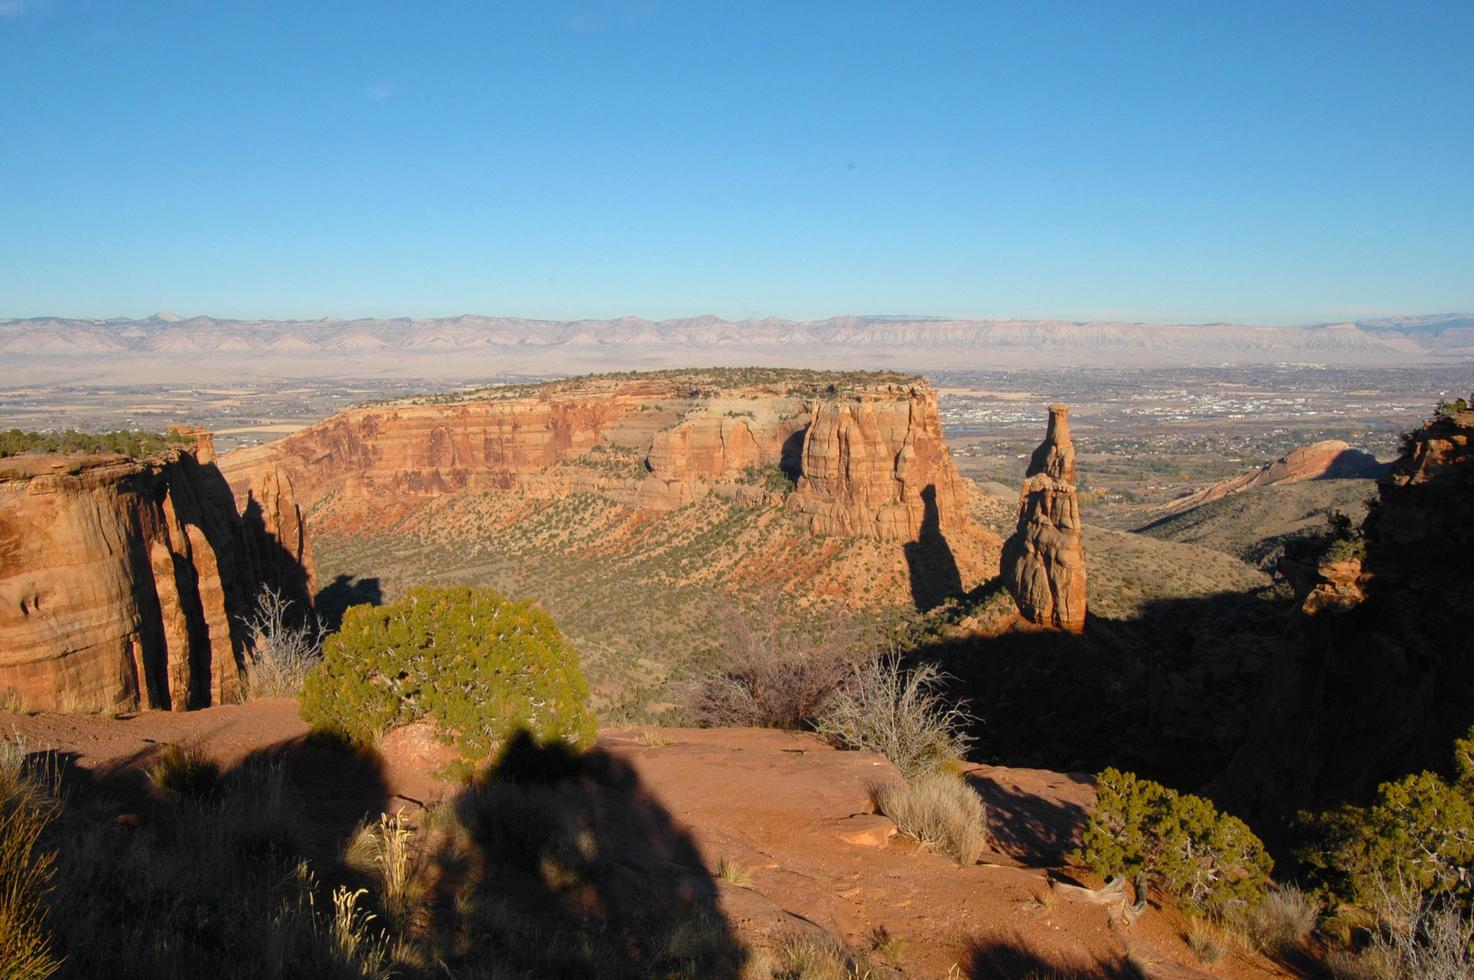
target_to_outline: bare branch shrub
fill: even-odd
[[[292,601],[270,586],[263,586],[258,595],[254,614],[242,621],[250,638],[247,652],[246,681],[248,696],[253,698],[294,697],[300,695],[306,674],[322,659],[321,647],[326,631],[310,614],[303,618],[295,614]]]
[[[986,809],[978,794],[961,779],[947,774],[932,774],[921,777],[913,783],[883,783],[871,787],[871,797],[878,811],[894,821],[899,831],[937,852],[946,855],[964,866],[976,863],[987,841]]]
[[[962,731],[971,718],[963,704],[949,703],[943,692],[946,675],[929,663],[907,671],[896,654],[889,654],[855,667],[816,721],[814,729],[846,747],[879,752],[887,757],[909,781],[939,770],[963,758],[972,740]]]
[[[808,727],[823,710],[871,644],[870,632],[853,616],[841,614],[826,624],[818,638],[806,637],[792,619],[783,615],[784,604],[779,596],[770,596],[747,611],[730,606],[717,614],[726,668],[721,674],[700,680],[691,688],[687,702],[700,724],[710,727],[758,727],[794,729]]]

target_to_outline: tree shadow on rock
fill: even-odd
[[[471,852],[442,880],[436,906],[436,932],[468,937],[467,964],[492,963],[541,976],[590,977],[701,976],[736,980],[747,956],[719,908],[717,888],[691,837],[643,785],[630,765],[597,748],[579,755],[560,743],[539,745],[525,731],[512,739],[497,765],[452,801],[453,813],[471,841]]]
[[[1020,791],[985,773],[974,771],[966,774],[967,782],[981,797],[987,808],[989,838],[993,845],[1027,867],[1059,867],[1068,863],[1068,855],[1078,844],[1089,814],[1084,806],[1067,800],[1058,800]],[[1087,783],[1090,777],[1071,776]]]
[[[1034,977],[1056,980],[1143,980],[1143,974],[1124,957],[1099,958],[1081,954],[1068,957],[1048,956],[1031,948],[1021,937],[992,937],[973,939],[967,955],[968,968],[965,975],[971,980],[1017,980]]]
[[[383,605],[384,597],[380,579],[376,577],[356,578],[347,574],[338,574],[333,582],[319,590],[316,596],[315,603],[319,619],[329,631],[335,631],[340,627],[344,613],[353,606],[365,604],[375,606]]]
[[[904,545],[904,553],[907,563],[911,595],[917,610],[928,611],[963,593],[960,571],[950,546],[941,532],[935,485],[928,485],[921,492],[924,510],[917,540]]]

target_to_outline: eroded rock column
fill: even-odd
[[[1050,405],[1047,437],[1033,454],[1021,491],[1017,530],[1004,545],[1001,573],[1024,618],[1035,624],[1075,633],[1083,632],[1086,612],[1086,569],[1075,477],[1075,454],[1069,431],[1067,404]]]

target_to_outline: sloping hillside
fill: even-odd
[[[1138,534],[1159,540],[1198,545],[1234,556],[1259,569],[1270,572],[1283,550],[1285,542],[1324,530],[1329,512],[1338,511],[1358,522],[1365,512],[1365,502],[1376,497],[1376,481],[1369,479],[1331,479],[1257,487],[1226,496],[1156,521],[1140,530]]]

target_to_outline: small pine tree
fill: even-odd
[[[306,677],[301,712],[307,722],[368,743],[389,729],[426,718],[455,738],[463,761],[472,764],[486,758],[514,732],[526,731],[542,742],[559,741],[582,747],[593,743],[596,721],[587,706],[588,690],[577,655],[545,612],[529,601],[512,601],[489,589],[423,587],[410,590],[402,600],[384,606],[354,606],[345,614],[340,631],[323,643],[323,661]]]

